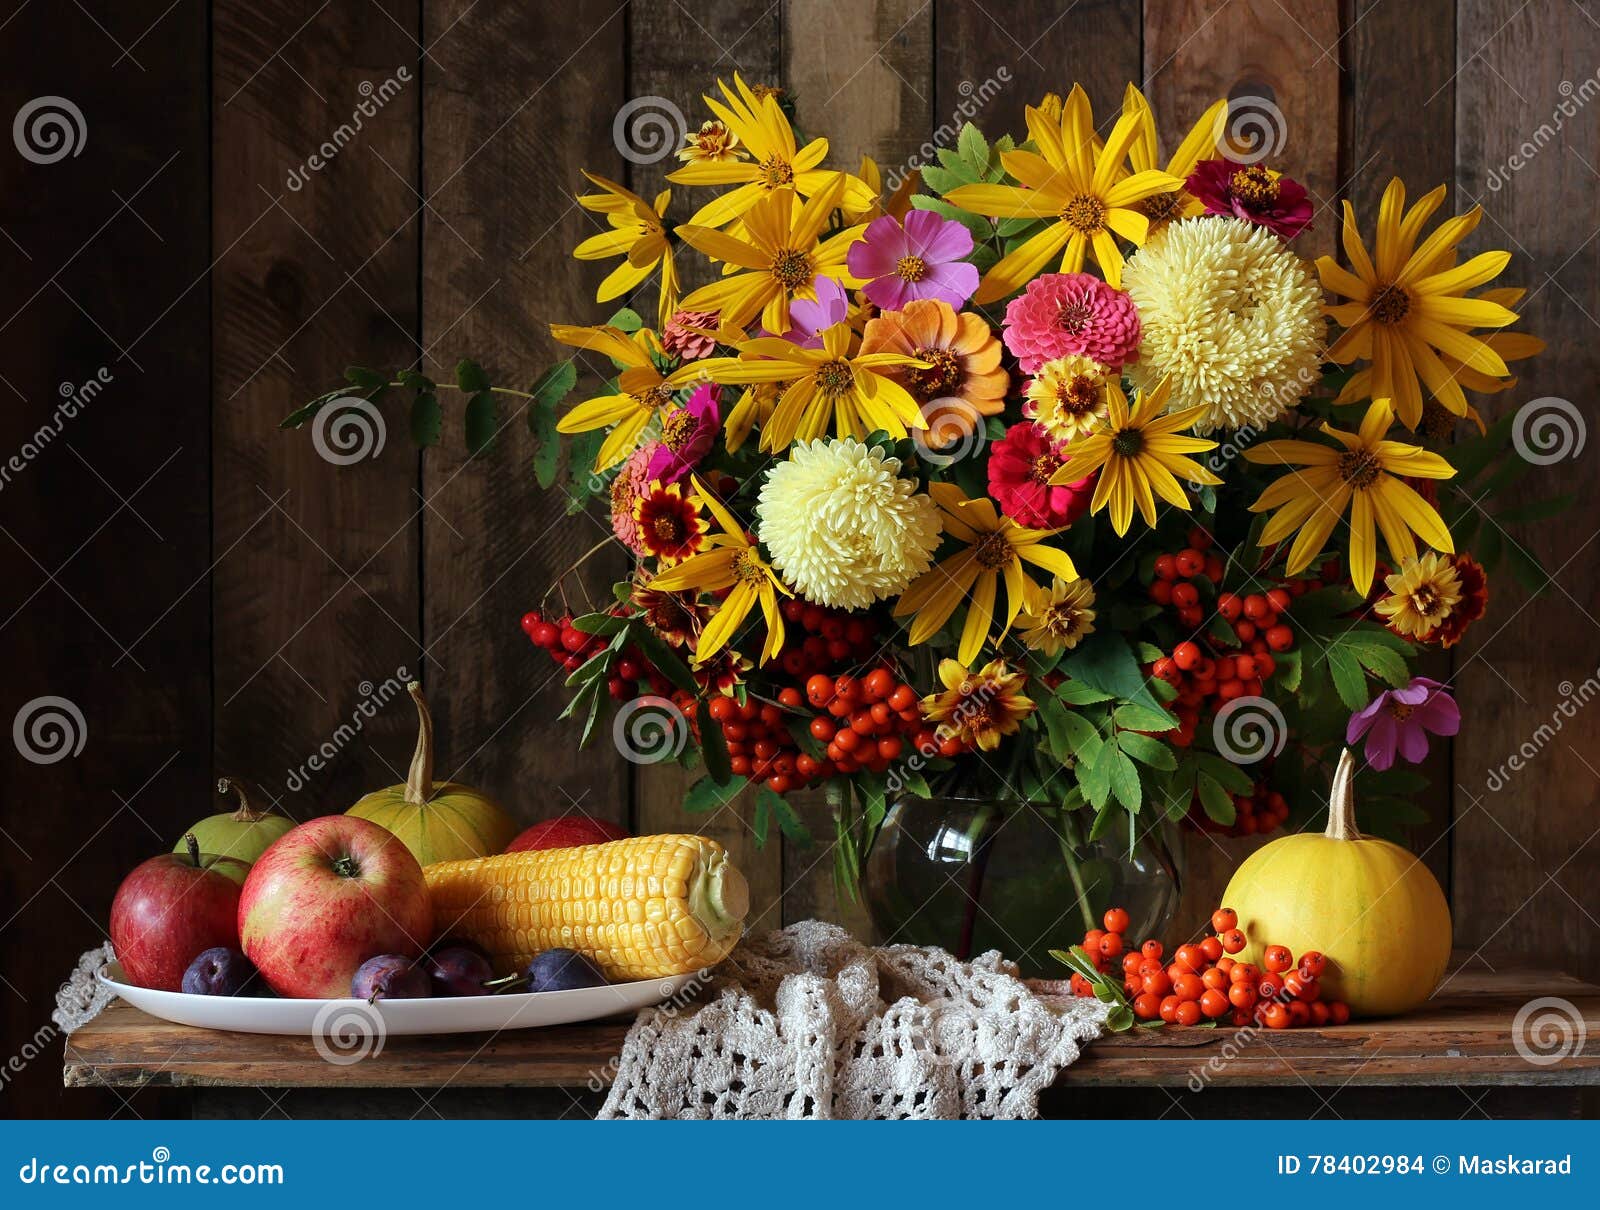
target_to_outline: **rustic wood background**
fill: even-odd
[[[545,325],[599,320],[595,271],[568,258],[592,221],[572,200],[584,166],[652,191],[669,165],[628,163],[613,144],[613,118],[630,97],[666,96],[697,122],[700,93],[732,70],[791,90],[805,131],[830,137],[833,164],[901,166],[976,97],[989,133],[1020,129],[1023,104],[1080,80],[1105,116],[1129,80],[1143,80],[1170,139],[1217,95],[1270,97],[1286,119],[1282,162],[1318,196],[1317,251],[1331,248],[1342,196],[1370,222],[1385,181],[1400,172],[1414,192],[1449,181],[1452,208],[1485,205],[1475,244],[1514,250],[1509,280],[1527,285],[1526,324],[1552,347],[1490,411],[1562,395],[1596,418],[1600,106],[1588,107],[1600,65],[1600,4],[1549,0],[1145,0],[684,0],[482,3],[477,0],[141,0],[127,3],[12,0],[4,5],[0,119],[42,94],[69,98],[85,115],[78,155],[38,165],[1,146],[0,458],[24,447],[70,388],[104,371],[110,385],[0,489],[0,658],[6,671],[5,718],[43,695],[68,698],[87,722],[82,752],[52,764],[31,764],[6,745],[0,887],[3,1110],[9,1114],[184,1113],[187,1103],[155,1093],[63,1095],[48,1015],[56,986],[82,948],[98,943],[119,876],[213,806],[218,773],[250,778],[296,818],[341,810],[365,790],[400,778],[415,728],[408,705],[391,703],[296,793],[289,777],[400,667],[423,670],[440,728],[443,770],[492,789],[528,820],[569,806],[652,830],[682,825],[676,778],[573,745],[548,664],[519,633],[516,619],[602,530],[533,487],[521,418],[510,412],[497,450],[466,460],[458,430],[420,459],[396,424],[381,458],[335,469],[276,422],[354,361],[447,371],[467,351],[505,382],[528,381],[556,355]],[[1486,781],[1600,664],[1593,495],[1558,523],[1514,536],[1539,552],[1555,582],[1535,601],[1497,580],[1490,615],[1448,667],[1465,710],[1462,736],[1436,760],[1435,822],[1415,839],[1451,890],[1458,944],[1490,964],[1506,953],[1600,976],[1600,845],[1594,844],[1600,713],[1581,712],[1497,793]],[[823,851],[754,843],[732,810],[709,822],[750,873],[762,926],[835,913]],[[334,160],[297,190],[287,180],[374,87],[404,68],[411,80]],[[1241,849],[1200,839],[1191,848],[1197,908]],[[1540,477],[1568,489],[1593,479],[1593,443]],[[1497,189],[1486,182],[1521,147],[1527,162]]]

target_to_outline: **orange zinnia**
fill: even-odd
[[[1001,343],[983,317],[971,312],[958,313],[943,300],[924,299],[911,302],[902,310],[881,313],[866,323],[861,352],[894,352],[930,363],[929,368],[892,367],[884,372],[897,380],[916,401],[928,423],[928,444],[936,449],[953,445],[977,430],[985,417],[1002,413],[1010,377],[1001,364]]]

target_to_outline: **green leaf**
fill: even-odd
[[[784,836],[793,841],[801,848],[809,848],[812,843],[811,833],[787,799],[763,785],[757,795],[757,805],[758,811],[765,807],[777,821]]]
[[[699,686],[688,667],[672,648],[665,643],[647,624],[638,619],[633,619],[629,629],[630,638],[656,669],[668,678],[676,688],[692,693],[699,692]]]
[[[644,322],[637,312],[630,308],[624,307],[616,312],[608,321],[608,325],[630,334],[638,331],[644,326]]]
[[[416,371],[409,369],[398,369],[395,376],[400,385],[406,389],[417,391],[435,391],[437,385],[432,379]]]
[[[1040,700],[1040,712],[1044,720],[1052,754],[1060,763],[1091,761],[1097,757],[1102,742],[1096,728],[1080,714],[1066,709],[1055,697],[1046,695]]]
[[[1202,773],[1197,777],[1196,786],[1203,809],[1209,818],[1224,826],[1231,826],[1236,820],[1237,810],[1232,797],[1217,781],[1207,774]]]
[[[764,848],[769,835],[772,813],[770,801],[759,793],[754,805],[754,812],[752,822],[752,831],[758,848]]]
[[[465,413],[465,426],[466,442],[469,454],[475,455],[485,450],[492,444],[498,429],[497,406],[495,396],[486,389],[473,394],[468,401]]]
[[[442,430],[442,413],[436,394],[430,390],[423,390],[415,396],[410,411],[409,424],[412,440],[419,447],[426,448],[436,446],[439,442]]]
[[[1155,769],[1169,771],[1176,769],[1177,763],[1172,749],[1161,741],[1135,731],[1122,731],[1117,734],[1117,745],[1129,756]]]
[[[1278,684],[1288,693],[1295,693],[1300,687],[1303,668],[1304,651],[1298,648],[1274,656],[1275,676]]]
[[[1147,700],[1147,704],[1154,704],[1145,687],[1145,678],[1126,639],[1113,631],[1099,630],[1090,635],[1062,661],[1061,668],[1071,677],[1123,700]],[[1175,718],[1169,725],[1174,727],[1178,725]]]
[[[958,138],[958,149],[961,156],[979,178],[986,173],[989,165],[990,151],[988,144],[979,129],[969,121],[963,127]]]
[[[1328,650],[1326,660],[1336,689],[1341,700],[1352,711],[1360,710],[1368,704],[1368,690],[1366,678],[1356,657],[1345,647],[1337,646]]]
[[[1112,700],[1115,695],[1095,688],[1082,682],[1069,680],[1060,685],[1053,695],[1065,704],[1078,706],[1094,704]]]
[[[1130,814],[1137,812],[1142,802],[1142,786],[1136,765],[1114,744],[1104,744],[1101,759],[1110,759],[1109,775],[1112,792]]]
[[[584,633],[606,637],[612,637],[628,625],[628,619],[607,613],[590,613],[576,616],[571,623],[574,629]]]
[[[1104,749],[1112,746],[1102,744],[1101,749],[1094,754],[1093,758],[1083,760],[1078,763],[1075,770],[1078,783],[1091,806],[1103,810],[1109,803],[1111,794],[1109,768],[1102,760]]]
[[[1343,645],[1350,650],[1361,664],[1380,679],[1395,687],[1402,687],[1410,681],[1410,671],[1406,660],[1385,646],[1348,641]]]
[[[470,359],[463,359],[456,365],[456,382],[462,393],[473,394],[489,390],[491,383],[486,373],[479,364]]]
[[[1172,729],[1175,720],[1163,710],[1156,710],[1146,706],[1130,702],[1118,707],[1113,714],[1113,719],[1119,727],[1132,731],[1161,733]]]
[[[726,782],[719,782],[708,775],[697,780],[686,793],[682,806],[686,812],[698,814],[717,809],[733,799],[748,784],[745,777],[734,777]]]
[[[387,376],[367,367],[355,366],[348,366],[345,371],[346,381],[363,391],[380,391],[388,385],[389,380]]]
[[[527,411],[527,424],[535,442],[534,467],[536,480],[540,487],[547,490],[555,484],[558,475],[560,447],[556,426],[558,405],[576,385],[577,374],[574,362],[568,359],[546,370],[530,391],[533,398]]]
[[[726,783],[732,779],[730,758],[721,725],[709,715],[710,697],[699,699],[697,707],[697,721],[701,747],[708,775],[718,782]]]
[[[1210,777],[1231,793],[1244,795],[1252,792],[1254,788],[1254,780],[1245,770],[1220,756],[1207,752],[1192,752],[1192,758],[1197,768]]]

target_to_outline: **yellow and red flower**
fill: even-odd
[[[1009,667],[1003,659],[992,660],[975,672],[953,658],[940,661],[938,675],[945,689],[922,699],[921,706],[925,719],[937,725],[941,737],[958,739],[966,746],[992,752],[1006,735],[1016,734],[1022,721],[1036,710],[1036,703],[1024,694],[1025,674]]]
[[[634,504],[634,519],[639,543],[664,567],[676,564],[698,553],[705,544],[708,528],[697,503],[684,495],[679,484],[663,485],[657,483]]]

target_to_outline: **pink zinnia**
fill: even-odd
[[[715,384],[703,383],[692,392],[687,404],[666,413],[663,419],[661,439],[653,448],[653,453],[647,467],[647,477],[665,484],[676,483],[695,469],[712,447],[720,427],[720,394]]]
[[[1207,214],[1234,217],[1266,228],[1285,240],[1293,239],[1311,226],[1314,210],[1306,189],[1298,182],[1260,165],[1245,165],[1222,158],[1200,161],[1186,182],[1185,188],[1205,206]]]
[[[948,220],[931,211],[908,210],[902,222],[886,215],[875,219],[867,227],[862,239],[852,244],[847,251],[847,267],[853,276],[867,280],[863,290],[868,300],[883,310],[900,310],[912,300],[939,298],[959,310],[980,284],[978,269],[963,259],[973,252],[973,234],[961,223]]]
[[[1054,529],[1070,525],[1087,511],[1093,494],[1094,475],[1066,485],[1053,485],[1048,481],[1067,460],[1066,443],[1055,442],[1035,424],[1027,423],[1012,426],[1001,440],[991,447],[988,468],[989,495],[1000,505],[1001,511],[1021,525],[1036,529]]]
[[[1347,743],[1353,744],[1365,734],[1366,738],[1365,756],[1369,765],[1379,772],[1393,766],[1397,752],[1412,764],[1419,763],[1426,757],[1429,748],[1428,733],[1449,737],[1457,734],[1460,724],[1460,710],[1444,684],[1424,677],[1414,677],[1405,688],[1386,690],[1380,693],[1362,710],[1352,715],[1347,728]]]
[[[638,447],[623,464],[612,483],[610,492],[612,525],[615,535],[635,553],[642,556],[648,553],[639,537],[637,523],[633,516],[635,502],[646,494],[651,479],[648,468],[657,448],[653,445]]]
[[[1032,374],[1045,362],[1071,354],[1081,354],[1116,371],[1136,358],[1141,332],[1138,314],[1129,295],[1086,273],[1044,274],[1029,282],[1023,293],[1007,304],[1004,335],[1006,347],[1017,357],[1024,373]]]
[[[718,314],[713,312],[678,310],[671,317],[661,332],[661,341],[664,349],[685,361],[702,359],[711,356],[716,347],[716,339],[693,329],[715,331],[718,325]]]

